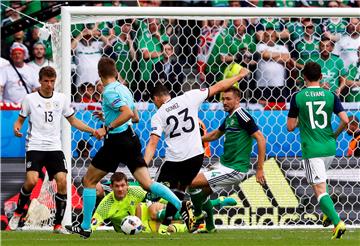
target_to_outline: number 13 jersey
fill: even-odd
[[[198,113],[201,103],[207,99],[208,95],[208,89],[198,89],[194,90],[191,90],[164,103],[152,117],[151,122],[152,132],[150,133],[161,137],[163,131],[165,133],[166,151],[166,155],[165,157],[166,161],[180,162],[201,154],[204,153],[201,138],[198,119]]]
[[[21,110],[19,115],[24,118],[28,117],[29,123],[26,140],[26,151],[36,150],[41,151],[58,151],[62,150],[61,141],[61,120],[62,116],[68,117],[72,116],[74,112],[64,94],[56,92],[55,91],[51,97],[44,97],[38,91],[30,94],[26,95],[22,103]]]
[[[311,86],[313,87],[308,87],[295,94],[291,99],[290,108],[288,115],[289,118],[298,118],[298,124],[300,132],[301,142],[301,146],[303,158],[311,158],[332,156],[335,155],[336,149],[336,142],[331,124],[332,113],[338,114],[344,110],[338,97],[333,93],[317,86]]]

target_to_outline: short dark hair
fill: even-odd
[[[98,72],[100,76],[101,77],[106,78],[113,77],[117,77],[117,72],[114,60],[108,57],[103,57],[99,60],[98,65]]]
[[[110,180],[112,185],[113,184],[115,183],[113,182],[125,181],[127,184],[128,180],[128,179],[126,175],[122,172],[116,172],[111,176]]]
[[[302,71],[303,76],[306,77],[307,80],[312,81],[318,81],[321,77],[321,67],[318,63],[314,62],[307,62],[304,67]]]
[[[241,91],[237,88],[233,86],[224,91],[224,93],[231,92],[237,97],[240,99],[241,97]]]
[[[42,67],[39,72],[39,80],[40,80],[44,77],[52,78],[56,78],[57,76],[56,71],[53,67],[49,66],[44,66],[46,67]]]
[[[170,95],[170,93],[166,86],[165,86],[160,83],[158,83],[158,85],[157,83],[153,89],[152,89],[151,93],[151,97],[153,100],[155,96],[165,96]]]

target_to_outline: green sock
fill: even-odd
[[[166,209],[161,209],[163,210],[159,210],[157,213],[157,220],[159,221],[163,221],[165,217],[166,211]],[[180,220],[181,218],[181,216],[179,212],[178,212],[174,215],[173,220]]]
[[[335,226],[340,222],[340,218],[338,214],[335,209],[334,204],[332,200],[329,195],[330,194],[324,193],[320,198],[319,203],[321,210],[332,222]]]
[[[217,206],[221,204],[221,202],[219,198],[212,200],[210,200],[210,201],[213,207]]]
[[[207,217],[205,218],[206,228],[209,231],[215,228],[213,217],[213,207],[210,199],[209,199],[203,204],[202,209],[203,210],[207,213]]]
[[[162,209],[158,211],[157,214],[157,220],[159,221],[163,221],[165,217],[165,215],[166,209]]]
[[[175,214],[173,219],[176,220],[181,220],[181,216],[178,210],[176,214]]]
[[[206,195],[200,190],[194,190],[190,192],[191,198],[194,208],[194,215],[197,216],[201,215],[202,211],[202,207],[204,202],[206,201],[207,195]]]

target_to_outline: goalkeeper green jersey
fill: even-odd
[[[257,126],[250,114],[240,107],[227,117],[219,128],[220,131],[225,133],[224,148],[224,152],[220,158],[220,163],[225,166],[236,170],[245,173],[249,170],[250,166],[250,158],[252,147],[253,138],[250,136],[258,130]]]
[[[308,87],[295,94],[291,99],[290,108],[288,115],[289,118],[298,118],[298,126],[300,131],[302,155],[306,159],[311,158],[333,156],[336,152],[336,141],[331,124],[332,113],[338,114],[344,110],[338,97],[333,93],[318,86],[314,86],[312,87]]]
[[[129,215],[135,215],[136,207],[138,204],[144,200],[147,192],[140,187],[136,186],[129,186],[127,194],[125,198],[121,200],[117,200],[112,192],[105,196],[97,208],[93,216],[92,221],[92,231],[96,230],[106,219],[110,219],[114,227],[117,232],[121,231],[120,227],[122,219]]]

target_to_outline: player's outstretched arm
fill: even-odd
[[[20,131],[24,122],[26,118],[25,118],[21,116],[19,116],[17,120],[15,122],[13,127],[14,133],[15,136],[18,137],[22,137],[23,135]]]
[[[338,114],[338,115],[340,119],[340,123],[337,129],[334,134],[335,138],[337,138],[344,129],[346,129],[347,126],[349,122],[349,119],[346,113],[346,112],[343,111]]]
[[[211,97],[220,92],[222,92],[234,85],[236,82],[242,79],[248,75],[250,71],[247,69],[243,67],[242,67],[240,71],[236,76],[226,79],[220,81],[214,85],[209,88],[209,96],[207,97]]]
[[[217,129],[213,131],[204,135],[203,137],[202,135],[202,141],[205,142],[210,142],[218,139],[225,133]]]
[[[260,130],[259,130],[252,134],[252,137],[256,139],[258,147],[258,162],[256,174],[256,181],[262,185],[263,185],[267,182],[266,181],[263,168],[265,159],[266,147],[266,142],[265,138]]]
[[[160,139],[160,137],[154,134],[151,134],[150,137],[149,143],[147,144],[144,156],[144,160],[148,166],[153,157],[155,153],[157,146],[158,143]]]
[[[67,118],[66,118],[71,125],[76,128],[82,131],[90,133],[96,136],[96,130],[85,124],[85,123],[78,119],[73,115]]]

